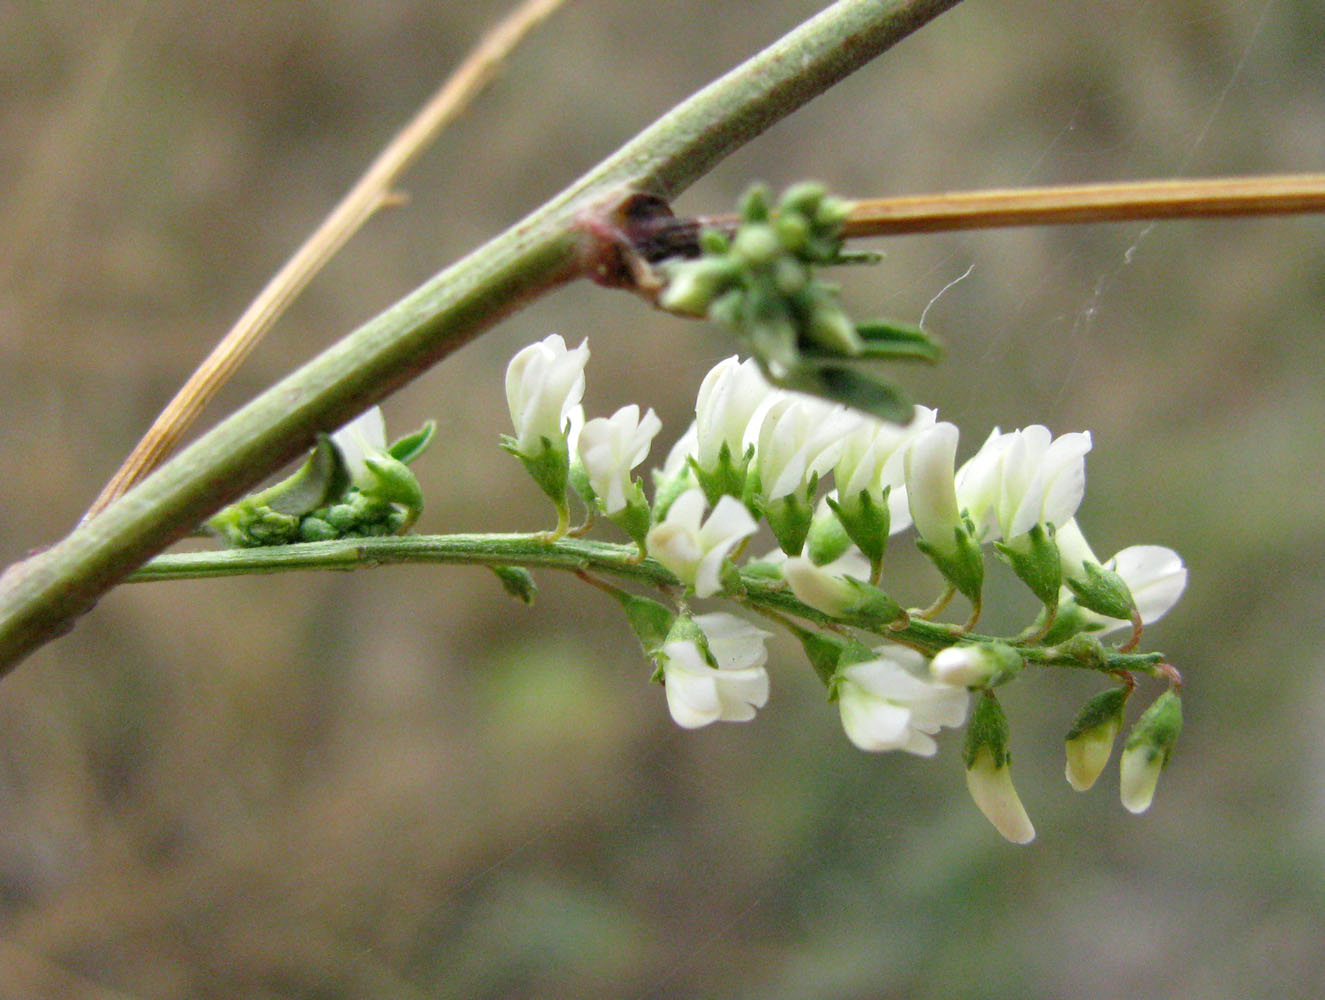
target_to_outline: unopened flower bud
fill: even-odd
[[[1132,813],[1143,813],[1152,803],[1160,773],[1167,764],[1173,747],[1181,729],[1181,699],[1174,690],[1169,690],[1159,697],[1138,720],[1128,737],[1120,762],[1120,784],[1122,804]]]
[[[1065,772],[1068,783],[1077,791],[1085,791],[1092,787],[1108,761],[1117,735],[1122,726],[1124,706],[1130,693],[1130,688],[1111,688],[1089,699],[1074,721],[1065,738]]]
[[[1008,745],[1009,728],[1002,709],[992,692],[986,691],[979,699],[968,728],[964,757],[968,790],[976,804],[1001,835],[1013,843],[1024,844],[1034,840],[1035,830],[1012,783]]]
[[[957,644],[942,650],[930,662],[930,674],[937,681],[951,686],[968,688],[991,687],[1008,680],[1022,669],[1024,661],[1015,649],[1003,642]]]

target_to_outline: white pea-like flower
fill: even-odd
[[[1125,548],[1103,563],[1097,559],[1075,520],[1071,519],[1057,529],[1056,538],[1065,577],[1086,580],[1085,563],[1096,563],[1118,574],[1127,585],[1136,604],[1142,625],[1149,625],[1157,621],[1175,606],[1187,586],[1188,572],[1179,554],[1170,548],[1153,545],[1138,545]],[[1103,626],[1101,635],[1131,626],[1130,622],[1108,617],[1081,609],[1089,619]],[[1060,599],[1067,600],[1073,595],[1065,586]]]
[[[584,371],[589,355],[587,340],[573,350],[568,349],[561,335],[552,334],[537,343],[529,345],[516,354],[507,367],[505,389],[514,430],[517,454],[532,458],[544,452],[543,438],[555,445],[564,438],[568,418],[582,398],[585,384]]]
[[[331,439],[342,459],[354,485],[362,489],[370,489],[376,485],[378,479],[367,464],[366,459],[379,459],[388,455],[383,414],[379,407],[373,406],[331,434]]]
[[[721,589],[721,572],[724,561],[739,543],[757,530],[758,525],[743,504],[731,496],[722,496],[707,519],[703,519],[706,501],[702,490],[696,487],[685,491],[671,504],[663,521],[649,531],[646,541],[647,551],[701,597],[711,596]]]
[[[878,658],[849,665],[842,670],[838,684],[838,702],[844,729],[849,739],[859,748],[869,751],[903,750],[921,756],[932,756],[938,749],[933,737],[941,728],[961,725],[966,718],[970,698],[965,690],[931,682],[916,675],[915,671],[923,668],[923,656],[905,647],[890,647],[878,651]]]
[[[959,552],[955,531],[962,526],[955,485],[955,457],[959,434],[958,428],[950,422],[938,422],[917,434],[905,451],[904,468],[908,501],[915,528],[922,539],[938,553],[951,559]]]
[[[740,722],[751,720],[768,699],[769,680],[765,665],[768,656],[764,644],[770,634],[731,614],[716,612],[692,618],[702,633],[713,663],[709,662],[698,644],[691,640],[668,641],[662,649],[662,671],[669,710],[675,722],[685,728],[698,728],[716,721]]]
[[[911,518],[906,494],[904,461],[907,444],[918,434],[936,422],[936,410],[916,405],[912,421],[904,426],[863,416],[856,427],[844,436],[834,468],[834,476],[838,495],[845,504],[855,504],[862,492],[867,492],[875,503],[879,503],[885,488],[890,488],[889,498],[890,534],[896,534],[910,526]]]
[[[1005,434],[995,428],[980,450],[956,473],[956,490],[959,507],[966,510],[975,525],[978,541],[1019,538],[1037,525],[1057,527],[1074,517],[1085,493],[1085,456],[1092,446],[1089,432],[1068,433],[1055,438],[1043,425],[1034,425]]]
[[[848,576],[864,583],[870,579],[870,564],[859,549],[853,546],[836,559],[821,566],[803,556],[787,557],[781,560],[781,573],[799,601],[831,617],[840,617],[861,601],[861,592],[847,581]],[[768,558],[775,562],[783,555],[779,549]]]
[[[653,439],[661,428],[661,421],[651,408],[641,418],[639,406],[631,404],[620,409],[609,418],[595,418],[586,422],[579,432],[577,444],[580,457],[592,488],[603,504],[604,512],[610,516],[625,508],[631,487],[631,472],[647,455]]]
[[[698,391],[696,403],[695,437],[693,454],[700,469],[709,473],[717,469],[723,445],[727,446],[730,459],[739,463],[748,445],[747,433],[752,418],[769,397],[777,391],[764,378],[753,358],[741,362],[737,356],[732,356],[720,362],[707,373]]]
[[[782,393],[761,411],[757,432],[751,426],[751,433],[756,441],[756,463],[762,495],[771,502],[786,496],[804,494],[812,475],[822,475],[834,466],[841,452],[844,438],[865,418],[844,406],[827,404],[815,398],[791,393]]]

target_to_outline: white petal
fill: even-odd
[[[1013,843],[1024,844],[1034,840],[1035,831],[1012,782],[1010,770],[1007,766],[995,768],[988,749],[981,749],[977,754],[974,764],[967,772],[967,787],[976,804],[1001,835]]]
[[[921,537],[940,552],[949,555],[955,554],[954,528],[960,523],[956,494],[954,466],[958,435],[956,426],[946,422],[937,424],[918,435],[907,451],[905,465],[908,499],[914,523]]]

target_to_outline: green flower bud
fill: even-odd
[[[1169,690],[1159,697],[1137,721],[1127,739],[1120,762],[1120,781],[1122,804],[1132,813],[1143,813],[1152,803],[1160,773],[1167,764],[1181,729],[1182,719],[1180,698],[1175,690]]]
[[[1002,709],[992,692],[986,690],[979,699],[968,727],[964,755],[968,789],[976,804],[1001,835],[1011,842],[1021,844],[1029,843],[1035,836],[1034,828],[1013,785],[1010,770],[1011,756],[1008,749],[1009,727]]]
[[[1130,688],[1111,688],[1092,697],[1082,708],[1065,737],[1066,764],[1065,771],[1067,781],[1076,791],[1085,791],[1092,787],[1108,761],[1117,735],[1121,729],[1125,704],[1130,693]]]

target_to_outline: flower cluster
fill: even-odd
[[[555,335],[518,353],[506,378],[516,436],[505,440],[555,502],[562,533],[572,492],[590,509],[614,521],[680,584],[671,605],[620,591],[628,617],[664,686],[671,715],[684,728],[752,719],[768,698],[767,632],[728,612],[694,614],[687,600],[726,597],[764,614],[794,633],[838,708],[848,740],[864,750],[935,754],[939,729],[967,725],[964,757],[971,797],[1002,834],[1017,843],[1035,835],[1010,778],[1009,726],[994,690],[1016,678],[1025,664],[1087,666],[1127,681],[1089,701],[1067,735],[1067,777],[1075,789],[1089,788],[1109,758],[1137,672],[1167,678],[1171,688],[1136,722],[1122,756],[1123,803],[1135,812],[1147,807],[1181,725],[1176,673],[1154,654],[1132,654],[1142,627],[1169,611],[1185,587],[1186,571],[1175,552],[1156,546],[1133,546],[1102,562],[1093,554],[1075,518],[1084,496],[1088,432],[1054,435],[1043,426],[991,433],[974,455],[958,466],[959,430],[926,407],[914,407],[903,424],[770,384],[757,361],[729,357],[710,370],[699,388],[694,421],[653,474],[652,501],[635,475],[661,425],[654,413],[630,405],[608,418],[584,419],[581,409],[588,344],[572,350]],[[972,632],[981,611],[987,551],[1006,562],[1042,604],[1041,615],[1019,634],[1002,640]],[[917,545],[945,578],[945,590],[926,612],[908,612],[882,587],[888,539],[914,526]],[[962,626],[930,622],[956,594],[965,595],[972,613]],[[750,559],[745,551],[763,525],[776,545],[770,554]],[[1105,648],[1100,638],[1130,628],[1122,648]]]
[[[407,531],[419,517],[423,503],[422,489],[408,466],[426,449],[436,431],[433,422],[387,446],[383,414],[375,405],[331,435],[321,435],[311,455],[293,475],[222,510],[207,522],[204,528],[233,547],[257,547],[353,537],[385,536]]]

